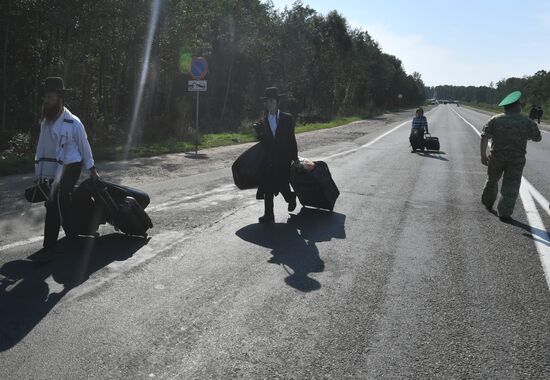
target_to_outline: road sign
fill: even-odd
[[[191,78],[198,80],[204,79],[208,71],[208,65],[206,59],[202,57],[193,57],[191,62],[190,73]]]
[[[188,91],[194,92],[199,91],[207,91],[207,81],[205,80],[189,80],[188,83]]]

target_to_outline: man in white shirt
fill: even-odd
[[[51,260],[57,251],[55,249],[63,217],[68,215],[67,211],[69,206],[71,193],[80,176],[82,166],[89,171],[91,179],[98,179],[98,174],[94,165],[94,161],[90,145],[82,122],[64,106],[64,98],[67,91],[62,78],[56,77],[45,78],[43,89],[43,106],[42,119],[40,125],[40,134],[35,157],[35,180],[40,181],[47,181],[52,184],[49,199],[45,202],[46,210],[45,226],[44,231],[43,254],[39,256],[37,260],[46,261]]]

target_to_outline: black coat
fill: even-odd
[[[256,130],[261,143],[265,146],[267,153],[267,157],[264,166],[262,181],[259,188],[259,193],[270,193],[277,194],[285,189],[289,189],[290,169],[291,161],[297,160],[298,155],[294,129],[295,125],[291,115],[286,113],[280,112],[275,136],[274,138],[266,116]]]

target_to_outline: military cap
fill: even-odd
[[[506,106],[514,103],[518,101],[520,98],[522,94],[520,91],[514,91],[506,96],[498,105],[499,106]]]

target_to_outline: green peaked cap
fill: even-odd
[[[522,94],[521,91],[514,91],[506,96],[498,105],[499,106],[506,106],[516,102],[519,100]]]

